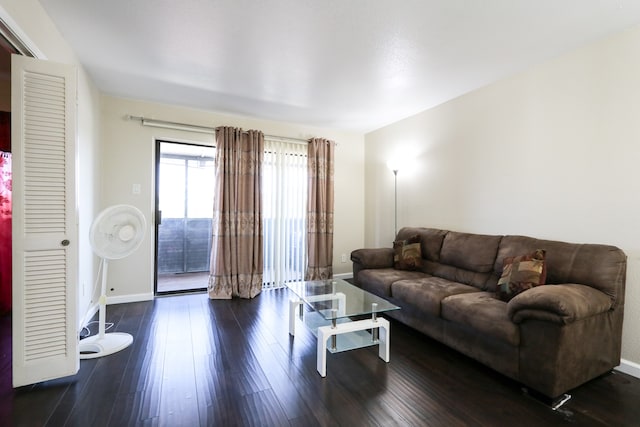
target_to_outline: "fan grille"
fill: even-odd
[[[103,210],[96,218],[91,226],[90,237],[90,242],[95,253],[99,256],[106,259],[118,259],[123,258],[129,255],[139,247],[142,242],[145,233],[146,223],[144,216],[140,210],[133,206],[127,205],[116,205]]]

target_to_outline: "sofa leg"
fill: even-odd
[[[552,401],[550,406],[552,410],[556,411],[557,410],[563,405],[570,400],[572,396],[569,394],[565,393]]]
[[[540,393],[533,390],[530,390],[526,387],[522,387],[522,392],[527,395],[550,407],[551,409],[555,411],[559,409],[573,397],[569,394],[565,393],[555,398],[550,398],[545,396]]]

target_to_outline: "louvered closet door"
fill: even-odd
[[[14,387],[75,374],[79,368],[77,328],[77,248],[75,175],[76,77],[74,69],[69,66],[13,55],[12,60],[12,141],[13,163],[13,383]]]

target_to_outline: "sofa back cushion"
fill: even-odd
[[[493,271],[497,252],[502,236],[463,233],[450,231],[445,237],[440,254],[440,262],[455,267],[474,272],[483,273],[488,273]]]
[[[624,302],[624,288],[626,277],[626,256],[622,250],[613,246],[594,244],[579,244],[556,241],[544,240],[523,236],[503,236],[493,268],[498,278],[502,272],[504,258],[522,255],[539,249],[546,250],[546,284],[557,284],[570,283],[586,285],[596,288],[610,296],[614,307]]]
[[[450,280],[474,286],[482,290],[487,289],[487,283],[493,279],[493,268],[501,236],[474,234],[449,231],[444,238],[438,263],[429,263],[425,266],[426,272]]]

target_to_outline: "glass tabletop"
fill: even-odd
[[[399,309],[401,308],[383,299],[341,279],[332,279],[330,280],[308,281],[288,283],[287,286],[305,303],[328,320],[343,318],[352,316],[365,315]]]

